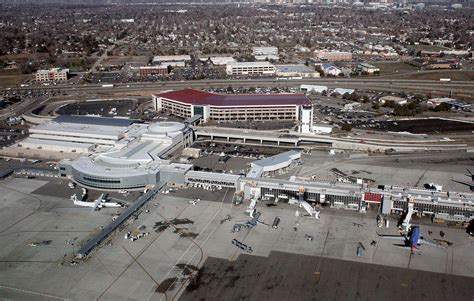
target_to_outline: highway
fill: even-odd
[[[44,91],[51,90],[60,90],[64,92],[136,92],[155,91],[173,89],[178,89],[188,87],[198,88],[237,87],[261,87],[290,86],[297,86],[304,84],[324,85],[332,88],[336,87],[345,88],[381,90],[424,92],[430,92],[437,91],[447,93],[451,92],[468,96],[474,98],[474,81],[461,81],[441,82],[433,80],[411,80],[391,79],[369,78],[346,79],[312,78],[313,79],[289,80],[265,79],[254,79],[204,80],[182,81],[149,82],[131,83],[122,83],[114,84],[114,87],[102,87],[102,84],[89,84],[77,85],[65,84],[49,86],[37,86],[21,87],[10,90],[25,91],[40,90]]]

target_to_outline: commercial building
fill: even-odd
[[[142,189],[150,185],[154,185],[160,182],[169,182],[184,185],[186,172],[191,169],[192,165],[186,164],[170,163],[166,158],[178,149],[188,147],[193,143],[194,135],[192,129],[185,124],[174,122],[159,122],[150,124],[134,124],[128,127],[125,136],[116,142],[114,146],[105,151],[95,152],[88,155],[84,155],[74,160],[62,160],[59,164],[60,175],[84,186],[99,189]]]
[[[338,68],[332,64],[326,63],[322,64],[319,64],[319,65],[321,69],[324,73],[325,75],[338,76],[342,73],[342,70]]]
[[[355,91],[355,89],[341,88],[335,88],[333,91],[333,93],[340,94],[338,95],[343,95],[347,93],[348,94],[353,94]]]
[[[304,92],[309,92],[322,93],[328,90],[328,88],[327,86],[313,85],[302,84],[300,87],[300,90]]]
[[[226,65],[226,73],[229,75],[271,75],[275,74],[276,70],[275,66],[270,63],[266,61],[261,62],[231,62]]]
[[[276,71],[276,75],[280,77],[301,77],[305,78],[316,77],[320,77],[320,76],[319,72],[304,65],[298,65],[294,64],[296,65],[275,65]]]
[[[278,52],[278,47],[274,47],[270,46],[272,47],[253,47],[252,49],[252,53],[256,60],[277,60],[279,59]]]
[[[235,60],[233,57],[229,56],[216,56],[212,57],[208,57],[210,58],[204,60],[208,60],[209,59],[213,65],[219,66],[223,66],[228,64],[231,63],[235,62]]]
[[[380,69],[379,68],[367,63],[359,63],[356,69],[357,71],[370,74],[379,73],[380,71]]]
[[[317,134],[331,134],[333,130],[334,126],[325,124],[314,124],[313,127],[313,132]]]
[[[165,111],[184,118],[188,118],[198,115],[203,116],[204,122],[213,121],[218,121],[275,120],[299,120],[300,111],[302,106],[311,104],[310,100],[303,94],[254,94],[250,95],[244,94],[218,94],[192,89],[184,89],[176,91],[153,95],[153,102],[155,110],[160,111]]]
[[[143,77],[151,76],[156,75],[164,75],[168,74],[168,68],[169,67],[160,65],[158,66],[147,66],[139,67],[139,75]]]
[[[379,98],[379,103],[383,105],[384,104],[387,102],[392,102],[398,105],[402,105],[407,104],[408,100],[405,98],[393,96],[388,95],[390,96],[384,96]]]
[[[69,73],[69,69],[55,68],[51,68],[53,69],[45,70],[38,70],[35,75],[35,80],[39,82],[50,81],[67,81],[68,79]]]
[[[315,54],[317,58],[321,60],[325,60],[330,62],[339,61],[352,61],[352,54],[351,52],[331,51],[327,51],[321,50],[319,51],[315,51]]]
[[[187,62],[191,60],[191,59],[190,55],[166,55],[162,56],[154,56],[152,62],[154,64],[164,64],[164,62]]]

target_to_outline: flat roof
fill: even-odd
[[[141,121],[136,119],[123,118],[109,117],[89,116],[75,115],[61,115],[53,119],[56,123],[74,123],[94,125],[115,126],[122,127],[126,127],[134,123],[141,123]]]
[[[268,66],[275,66],[270,63],[271,62],[265,61],[261,61],[257,62],[230,62],[226,65],[233,67],[251,67]]]
[[[185,103],[197,105],[233,106],[269,105],[310,105],[311,103],[305,94],[219,94],[206,92],[204,91],[188,88],[181,90],[173,91],[159,94],[156,96]]]
[[[34,134],[40,134],[51,135],[46,139],[54,140],[55,135],[64,136],[86,137],[89,138],[118,140],[125,131],[126,127],[102,125],[84,122],[83,124],[66,122],[58,123],[53,121],[38,125],[34,127],[29,130],[30,136]]]
[[[82,149],[83,148],[88,148],[94,146],[94,144],[92,143],[85,143],[66,141],[53,140],[39,139],[29,137],[18,143],[23,145],[26,144],[32,144],[44,146],[52,146],[65,147]]]
[[[275,165],[286,162],[300,156],[300,151],[291,150],[286,152],[285,152],[263,159],[252,162],[252,164],[259,166],[266,167]]]
[[[304,65],[300,64],[287,64],[283,65],[275,65],[276,69],[281,72],[298,72],[307,73],[316,72],[316,71]]]

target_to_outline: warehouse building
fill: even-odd
[[[153,102],[155,110],[160,111],[164,111],[185,118],[189,118],[200,114],[203,118],[204,122],[213,121],[235,121],[258,120],[262,121],[271,120],[299,120],[302,106],[311,105],[310,100],[303,94],[254,94],[250,95],[242,94],[218,94],[192,89],[184,89],[182,90],[174,91],[153,95]]]

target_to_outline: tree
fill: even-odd
[[[352,131],[352,125],[350,124],[343,124],[341,127],[341,129],[345,131],[350,132]]]
[[[432,110],[436,112],[446,111],[450,111],[451,109],[451,105],[447,103],[441,103],[441,104],[437,106]]]

